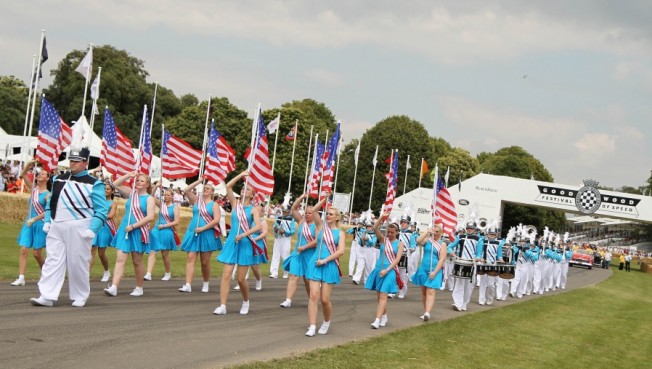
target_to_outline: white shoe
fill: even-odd
[[[388,298],[392,299],[397,295],[394,294],[388,294]]]
[[[530,292],[526,292],[526,295],[529,296],[532,294]]]
[[[457,311],[462,311],[462,308],[455,304],[452,305],[454,310]]]
[[[226,307],[225,305],[220,305],[220,306],[216,308],[213,312],[213,314],[218,315],[226,315],[227,312]]]
[[[259,291],[262,289],[262,279],[260,280],[256,280],[255,287],[256,290]]]
[[[316,327],[315,325],[310,325],[307,332],[304,334],[309,337],[313,337],[315,335]]]
[[[328,331],[330,326],[330,321],[328,322],[323,322],[319,330],[318,331],[319,334],[323,335],[327,334]]]
[[[25,281],[26,280],[18,278],[20,279],[16,279],[13,283],[12,281],[11,286],[23,286],[25,285]]]
[[[240,287],[238,283],[233,289],[234,290],[238,291],[239,289],[240,291]]]
[[[84,307],[86,302],[86,300],[82,299],[78,299],[80,300],[75,300],[72,302],[72,306],[77,307]]]
[[[399,294],[398,297],[400,299],[404,299],[405,297],[405,295],[403,295]]]
[[[379,325],[381,327],[385,327],[388,321],[388,319],[387,315],[382,315],[380,320]]]
[[[374,322],[370,324],[373,329],[379,329],[380,325],[379,322],[380,324],[380,319],[376,318]]]
[[[112,285],[107,288],[104,289],[105,294],[109,296],[116,296],[117,294],[117,287],[114,285]]]
[[[487,302],[486,305],[492,305],[493,304],[493,300],[492,302]]]
[[[247,315],[249,311],[250,304],[249,301],[243,301],[242,308],[241,306],[240,313],[242,315]]]
[[[482,306],[486,305],[485,304],[485,302],[479,302],[478,304]]]
[[[187,283],[182,286],[182,287],[178,289],[180,293],[181,292],[190,293],[192,290],[191,285],[188,283]]]
[[[279,305],[282,307],[285,308],[290,308],[291,306],[291,301],[290,299],[287,299]]]
[[[31,298],[30,301],[32,305],[37,306],[52,307],[53,305],[53,301],[51,300],[45,299],[40,296],[37,298]]]
[[[425,321],[428,321],[430,318],[430,314],[427,312],[425,313],[419,318]]]
[[[209,282],[203,282],[203,284],[201,292],[204,293],[208,293],[209,291]]]
[[[270,275],[269,278],[273,279],[277,279],[279,277],[276,275]]]
[[[110,271],[105,271],[103,274],[102,279],[101,277],[101,282],[108,282],[109,280],[111,275]]]
[[[467,311],[467,307],[465,306],[463,306],[461,310],[463,311]]]
[[[287,279],[289,277],[289,273],[288,272],[284,272],[283,275],[283,279]]]
[[[132,296],[138,297],[143,295],[143,288],[141,287],[135,287],[133,291],[129,294]]]
[[[171,273],[165,273],[163,277],[160,279],[163,281],[169,281],[171,278]]]
[[[143,276],[144,280],[151,281],[152,279],[151,273],[146,273],[144,277]]]

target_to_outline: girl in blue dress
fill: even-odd
[[[155,265],[157,252],[160,251],[164,263],[165,273],[161,280],[166,281],[170,280],[171,276],[171,264],[169,252],[178,250],[180,241],[175,229],[180,220],[180,211],[179,207],[173,203],[173,193],[171,189],[164,190],[162,202],[160,198],[154,198],[156,206],[160,209],[159,214],[159,218],[152,231],[153,241],[147,264],[147,272],[144,278],[146,280],[151,280],[151,274]]]
[[[226,307],[230,286],[231,276],[237,263],[237,271],[236,275],[243,301],[239,314],[246,315],[249,311],[249,287],[245,276],[250,266],[258,265],[265,250],[261,248],[255,238],[260,236],[262,225],[262,208],[258,205],[254,205],[255,190],[247,183],[241,193],[240,200],[236,199],[233,189],[236,183],[249,174],[248,171],[243,171],[226,184],[226,197],[232,206],[231,219],[231,229],[226,239],[224,248],[216,260],[224,264],[220,288],[220,305],[212,312],[217,315],[223,315],[227,313]]]
[[[97,253],[103,266],[104,271],[101,282],[108,282],[110,277],[109,262],[106,253],[106,248],[110,245],[117,230],[114,219],[117,207],[117,203],[113,200],[115,188],[109,181],[105,181],[105,194],[107,201],[110,205],[109,211],[107,215],[107,221],[103,227],[98,232],[92,244],[90,266],[89,270],[92,270],[96,253]]]
[[[123,276],[126,262],[131,253],[136,279],[136,286],[130,296],[143,296],[144,277],[143,254],[150,251],[150,224],[155,216],[155,207],[154,198],[150,195],[151,189],[151,180],[149,176],[132,172],[124,175],[113,182],[116,188],[123,198],[128,198],[125,207],[125,214],[113,240],[111,246],[117,248],[116,262],[114,268],[114,273],[111,285],[103,291],[109,296],[116,296],[119,285]],[[122,185],[124,181],[134,177],[135,183],[134,191],[129,187]]]
[[[447,245],[441,239],[443,230],[441,224],[436,224],[435,226],[424,233],[417,239],[417,245],[422,246],[423,250],[422,254],[423,256],[422,261],[416,272],[411,278],[413,285],[421,286],[422,296],[422,301],[424,309],[424,314],[419,318],[425,321],[429,320],[431,311],[435,302],[435,293],[437,289],[441,289],[443,285],[443,273],[444,265],[447,255]]]
[[[10,285],[14,286],[25,286],[25,274],[27,263],[29,249],[32,249],[32,254],[41,269],[44,262],[44,258],[42,254],[42,250],[45,246],[46,233],[42,229],[44,224],[43,220],[45,213],[45,207],[50,194],[48,187],[50,176],[49,171],[41,170],[36,174],[34,186],[27,172],[36,165],[37,161],[33,160],[25,165],[20,174],[25,186],[31,193],[29,201],[28,218],[22,227],[18,237],[17,242],[20,247],[19,258],[19,277]]]
[[[316,243],[316,250],[307,264],[306,277],[309,281],[310,295],[308,308],[309,328],[305,335],[311,337],[315,335],[319,301],[320,299],[323,310],[324,320],[318,332],[320,334],[327,334],[332,316],[332,307],[330,299],[333,285],[340,283],[341,271],[339,265],[339,259],[345,252],[345,236],[338,227],[341,215],[339,210],[331,206],[325,210],[325,222],[319,217],[313,216],[317,232]],[[313,214],[317,214],[329,197],[330,193],[328,194],[312,208]]]
[[[211,268],[211,262],[212,253],[222,249],[222,243],[220,237],[219,223],[221,218],[220,205],[215,201],[213,201],[214,189],[214,185],[207,183],[203,184],[201,194],[195,194],[191,191],[204,179],[199,179],[187,187],[184,192],[190,203],[193,207],[193,216],[189,224],[181,244],[181,250],[187,252],[186,266],[185,271],[185,283],[178,291],[188,293],[192,291],[191,284],[194,277],[195,266],[198,255],[200,260],[203,284],[201,292],[208,293]]]
[[[387,314],[388,294],[395,294],[402,286],[402,280],[400,279],[397,266],[403,254],[405,246],[398,240],[399,230],[399,223],[392,221],[389,222],[385,236],[379,229],[380,225],[389,217],[390,212],[384,212],[376,221],[373,228],[380,244],[380,254],[374,269],[370,274],[365,284],[366,289],[377,291],[377,303],[376,318],[370,326],[375,329],[386,326],[388,319]]]
[[[309,194],[305,193],[296,199],[291,209],[292,216],[299,225],[297,229],[297,240],[295,244],[295,249],[288,258],[283,261],[283,268],[289,275],[285,301],[280,304],[281,307],[287,308],[291,307],[291,302],[297,288],[299,278],[303,277],[305,288],[309,298],[310,296],[310,289],[308,280],[306,278],[307,264],[315,252],[315,247],[317,243],[315,235],[315,225],[313,221],[313,209],[307,207],[303,217],[299,211],[300,206],[303,200]]]

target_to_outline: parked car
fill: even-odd
[[[571,259],[569,262],[569,266],[583,266],[588,267],[589,270],[592,269],[594,258],[594,254],[592,250],[584,249],[579,249],[574,251]]]

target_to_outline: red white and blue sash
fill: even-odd
[[[437,241],[433,239],[430,239],[431,245],[430,265],[429,272],[431,272],[434,270],[433,267],[434,255],[435,249],[438,256],[439,255],[441,251],[442,245]]]
[[[247,232],[250,228],[250,227],[245,210],[240,200],[236,206],[236,214],[239,222],[239,226],[243,233]],[[252,245],[253,251],[253,255],[256,256],[266,254],[266,249],[260,248],[252,235],[249,235],[248,237]]]
[[[106,221],[108,222],[106,222],[109,228],[111,235],[114,236],[117,232],[117,228],[115,223],[112,218]]]
[[[140,207],[140,203],[139,194],[135,190],[131,196],[131,211],[137,223],[138,222],[146,217],[145,216]],[[150,225],[151,224],[147,223],[139,228],[141,235],[141,241],[146,244],[150,244]]]
[[[34,209],[37,215],[42,215],[45,211],[45,210],[39,201],[39,188],[35,187],[31,195],[31,202]]]
[[[208,224],[214,220],[213,216],[211,216],[202,197],[199,197],[198,201],[197,203],[200,217],[203,219],[206,224]],[[213,227],[214,231],[215,238],[218,238],[220,235],[220,231],[219,224],[217,224]]]
[[[385,237],[384,244],[384,253],[390,265],[393,263],[396,258],[396,254],[391,243],[387,237]],[[395,272],[396,279],[399,289],[403,289],[404,285],[402,280],[401,280],[398,268],[398,265],[395,265],[393,269]],[[382,268],[382,262],[381,265]],[[400,248],[400,243],[399,246]]]
[[[166,224],[172,223],[173,219],[173,218],[170,217],[169,212],[169,207],[165,205],[165,212],[162,208],[161,210],[161,214],[165,220]],[[177,246],[179,246],[181,242],[179,237],[178,236],[174,227],[170,227],[171,231],[172,229],[174,239]],[[175,205],[171,205],[173,210]]]
[[[334,236],[333,232],[332,231],[328,225],[325,225],[323,229],[323,242],[325,243],[328,250],[331,255],[335,254],[336,250],[337,252],[337,247],[335,243]],[[339,258],[337,258],[334,260],[337,266],[338,270],[340,276],[342,276],[342,271],[341,273]]]
[[[301,231],[303,237],[306,241],[306,243],[312,242],[314,239],[314,237],[310,230],[310,228],[306,222],[304,220]]]

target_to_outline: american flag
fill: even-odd
[[[339,145],[341,138],[340,123],[338,123],[337,127],[333,135],[328,142],[327,151],[328,154],[323,171],[323,174],[321,192],[324,193],[332,189],[334,181],[335,169],[335,165],[337,157],[339,150]]]
[[[115,124],[114,120],[108,108],[104,110],[104,122],[102,144],[102,150],[100,160],[103,167],[116,178],[121,176],[129,172],[135,171],[136,163],[130,142],[120,131]]]
[[[453,240],[455,237],[454,233],[457,222],[457,214],[454,203],[449,192],[445,186],[444,182],[437,172],[437,184],[432,204],[435,223],[441,223],[444,232],[448,235],[449,239]]]
[[[268,142],[265,125],[262,116],[259,111],[259,117],[257,125],[257,132],[252,157],[250,157],[249,174],[247,181],[248,185],[251,185],[258,193],[266,195],[272,195],[274,184],[274,179],[271,166],[269,160],[269,155]]]
[[[325,146],[318,141],[316,141],[315,149],[313,159],[313,164],[308,187],[309,191],[309,196],[312,198],[317,198],[319,194],[319,184],[321,169],[325,162],[324,156],[325,154]]]
[[[205,170],[205,175],[207,179],[215,184],[221,183],[225,181],[227,174],[235,170],[235,152],[227,142],[220,132],[215,129],[212,122],[211,125],[207,150],[207,158]]]
[[[144,174],[149,175],[150,173],[152,158],[150,126],[150,122],[148,118],[147,112],[145,109],[144,116],[145,123],[144,126],[144,130],[142,136],[142,140],[140,144],[139,150],[140,160],[139,172]]]
[[[43,96],[41,106],[37,147],[35,156],[43,166],[46,171],[52,171],[56,169],[58,164],[58,160],[61,153],[70,143],[72,139],[72,130],[63,121],[54,107]]]
[[[397,190],[397,184],[398,162],[398,150],[395,150],[391,156],[390,165],[390,171],[387,175],[388,182],[386,199],[383,208],[383,212],[391,212],[393,207],[393,203],[396,196]]]
[[[164,177],[170,179],[187,178],[195,175],[199,172],[199,168],[202,156],[202,151],[195,149],[185,141],[171,134],[166,129],[164,132],[162,151],[162,172]]]

